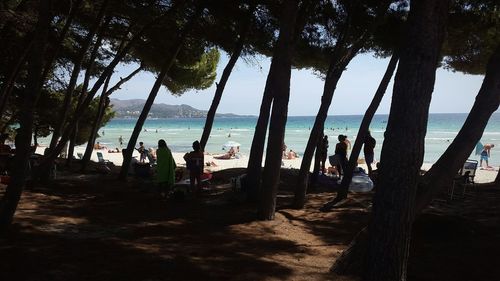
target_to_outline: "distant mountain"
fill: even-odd
[[[200,110],[184,104],[180,105],[172,105],[161,103],[153,105],[149,113],[149,117],[156,118],[205,118],[207,114],[207,110]],[[140,114],[143,108],[145,101],[144,99],[121,100],[119,99],[111,99],[110,102],[113,107],[113,110],[116,112],[115,117],[120,118],[137,118]],[[246,116],[238,115],[230,113],[231,114],[216,114],[217,117],[248,117]]]

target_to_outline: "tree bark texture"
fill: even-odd
[[[423,0],[411,2],[406,38],[395,80],[391,108],[381,155],[381,161],[378,184],[374,199],[372,218],[369,228],[369,243],[365,266],[364,279],[368,281],[381,280],[406,280],[407,263],[412,225],[415,216],[414,207],[419,171],[423,161],[424,145],[428,116],[428,112],[435,80],[435,74],[445,30],[449,0]]]
[[[273,64],[275,73],[272,77],[272,80],[268,80],[271,84],[270,89],[273,99],[271,118],[269,126],[269,130],[262,184],[258,213],[259,218],[265,220],[274,220],[276,202],[276,198],[280,175],[280,171],[283,153],[282,150],[287,119],[288,106],[290,91],[290,84],[292,56],[294,49],[295,29],[302,28],[296,26],[297,15],[299,10],[299,0],[290,0],[283,3],[283,13],[280,19],[280,32],[276,46],[273,53],[272,66]]]
[[[57,144],[58,140],[65,125],[71,106],[72,99],[73,95],[84,59],[87,52],[92,43],[94,37],[101,26],[102,29],[102,22],[108,1],[104,1],[95,22],[87,35],[75,60],[74,65],[68,86],[64,97],[62,109],[60,113],[58,123],[54,129],[52,133],[52,137],[49,148],[53,150]]]
[[[262,161],[266,136],[272,102],[272,94],[270,89],[272,77],[274,73],[272,64],[266,81],[266,84],[260,108],[259,116],[257,121],[251,147],[244,185],[247,195],[247,201],[254,202],[258,200],[258,196],[260,192],[260,186],[262,167]]]
[[[50,10],[52,0],[41,0],[39,3],[39,16],[35,33],[34,45],[30,53],[28,60],[28,67],[27,84],[24,92],[22,108],[20,113],[19,124],[20,125],[16,139],[16,153],[13,160],[13,167],[11,177],[11,181],[8,186],[0,204],[0,232],[4,231],[11,224],[25,184],[28,174],[29,157],[32,153],[31,144],[33,121],[35,108],[41,89],[40,84],[47,39],[50,26],[51,17]]]
[[[416,205],[418,212],[426,207],[432,200],[441,187],[451,183],[457,172],[461,167],[469,156],[471,152],[479,141],[491,116],[498,108],[500,104],[500,46],[498,46],[488,62],[485,76],[483,82],[473,105],[463,126],[453,141],[443,154],[423,177],[419,186]]]
[[[168,54],[167,58],[163,64],[156,80],[151,90],[135,126],[132,134],[128,143],[126,152],[123,155],[123,161],[119,176],[119,179],[123,180],[126,179],[132,156],[136,143],[145,121],[153,104],[155,99],[164,79],[171,67],[174,63],[176,58],[184,43],[185,39],[192,28],[196,20],[197,20],[203,9],[199,6],[195,13],[188,21],[183,29],[179,32],[170,54]]]
[[[354,169],[357,165],[357,161],[365,138],[372,120],[376,112],[385,93],[396,68],[399,57],[395,51],[391,58],[385,73],[381,81],[369,106],[366,111],[359,128],[354,145],[353,146],[347,167],[344,171],[344,175],[341,184],[340,188],[337,194],[337,198],[333,201],[340,201],[347,198],[348,189],[352,179]]]

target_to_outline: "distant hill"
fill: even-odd
[[[207,114],[207,110],[200,110],[184,104],[180,105],[172,105],[161,103],[153,105],[149,113],[149,116],[155,118],[205,118]],[[144,99],[133,99],[129,100],[111,99],[110,102],[113,106],[113,110],[116,112],[115,117],[120,118],[137,118],[140,114],[143,108],[145,101]],[[216,114],[217,117],[245,117],[247,116],[238,115],[230,113],[231,114]]]

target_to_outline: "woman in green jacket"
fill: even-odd
[[[159,185],[162,195],[167,193],[173,186],[175,182],[175,174],[176,164],[170,150],[167,146],[165,140],[161,139],[158,142],[158,148],[156,153],[157,155],[157,181]]]

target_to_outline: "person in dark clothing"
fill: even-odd
[[[189,152],[184,155],[184,159],[186,162],[186,166],[190,173],[190,190],[193,191],[195,186],[195,180],[196,182],[196,194],[201,191],[201,177],[203,173],[204,167],[204,154],[201,148],[199,141],[195,141],[192,145],[193,151]]]
[[[319,147],[320,151],[319,152],[320,164],[321,170],[324,174],[326,171],[325,164],[327,157],[329,144],[328,141],[328,137],[326,134],[321,141]]]
[[[370,131],[368,131],[366,136],[364,140],[364,146],[363,150],[364,152],[365,160],[368,170],[368,174],[371,178],[372,174],[372,169],[371,164],[373,163],[374,159],[374,149],[376,145],[376,141],[371,135]]]
[[[347,136],[343,135],[339,135],[338,138],[339,142],[336,145],[335,150],[335,154],[337,158],[340,163],[339,167],[337,167],[337,169],[339,173],[339,175],[343,175],[343,171],[345,168],[347,164],[347,153],[348,145],[349,141],[347,140]]]

